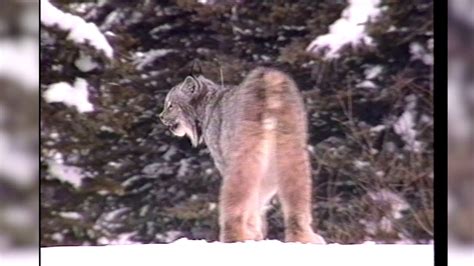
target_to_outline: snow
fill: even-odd
[[[43,96],[48,103],[55,102],[62,102],[67,105],[75,107],[80,112],[90,112],[94,110],[93,105],[89,102],[88,98],[87,81],[81,78],[76,78],[74,85],[73,87],[68,83],[64,82],[60,82],[49,85]]]
[[[209,203],[208,205],[208,209],[211,211],[215,210],[216,208],[217,210],[217,204],[215,203]]]
[[[355,167],[358,169],[363,169],[370,166],[370,163],[365,161],[356,160],[353,162]]]
[[[117,236],[117,238],[111,239],[105,238],[107,237],[102,237],[98,239],[98,243],[102,245],[127,245],[138,244],[138,242],[135,242],[130,240],[135,234],[136,236],[136,232],[132,232],[130,233],[123,233]]]
[[[474,247],[473,245],[469,246],[465,246],[453,245],[452,243],[448,243],[448,265],[459,266],[463,266],[474,265]]]
[[[183,232],[174,230],[170,230],[172,231],[168,231],[162,234],[156,234],[154,238],[160,241],[164,241],[165,243],[169,243],[177,240],[178,239],[183,237]]]
[[[244,243],[225,244],[218,242],[209,243],[203,240],[196,240],[180,239],[170,244],[150,244],[105,246],[55,247],[41,248],[41,265],[49,266],[110,265],[118,266],[143,265],[194,265],[206,262],[205,266],[224,265],[228,266],[239,265],[354,265],[370,266],[375,265],[393,266],[408,265],[422,266],[427,265],[433,265],[434,261],[433,245],[382,245],[371,243],[352,245],[341,245],[337,244],[319,245],[292,243],[283,243],[277,240],[251,241]]]
[[[81,14],[83,14],[87,12],[88,10],[92,9],[95,5],[95,3],[70,3],[69,6],[70,9]]]
[[[379,126],[375,126],[370,129],[370,132],[376,132],[374,133],[380,132],[386,129],[386,126],[384,125],[377,125]]]
[[[75,187],[76,189],[80,187],[82,183],[82,179],[85,177],[82,172],[80,168],[72,166],[68,166],[58,162],[59,161],[49,161],[48,166],[49,164],[49,168],[48,170],[50,174],[53,178],[57,179],[63,182],[69,183]]]
[[[372,192],[368,193],[368,196],[374,201],[382,204],[385,203],[389,203],[389,204],[391,208],[391,214],[393,218],[398,219],[402,218],[402,211],[409,209],[410,205],[400,196],[388,190],[384,189],[381,190],[377,192]]]
[[[81,51],[78,58],[76,59],[74,63],[77,68],[81,71],[83,72],[87,72],[91,71],[99,66],[97,63],[92,60],[92,57],[86,54]]]
[[[57,241],[59,243],[63,241],[64,241],[64,236],[60,233],[55,233],[51,235],[51,239]]]
[[[55,64],[51,65],[51,68],[53,71],[60,72],[63,70],[63,66],[61,65],[53,65]]]
[[[395,133],[397,133],[407,145],[408,149],[416,153],[421,152],[421,146],[422,148],[421,142],[417,141],[416,138],[417,132],[414,128],[415,124],[414,119],[414,111],[410,110],[406,110],[398,119],[393,126]]]
[[[411,60],[421,60],[424,64],[429,65],[433,65],[433,61],[434,61],[433,55],[425,50],[423,46],[420,43],[416,42],[412,42],[414,43],[410,43],[410,46]]]
[[[123,19],[124,15],[124,13],[120,10],[115,10],[111,12],[110,13],[105,19],[104,23],[102,23],[101,28],[103,30],[108,30],[115,24],[117,20],[119,20]]]
[[[0,248],[0,261],[2,266],[15,266],[34,265],[38,265],[39,257],[38,251],[36,248],[35,250],[23,249],[11,251],[7,250],[7,252],[3,251]]]
[[[113,49],[110,45],[105,37],[94,23],[89,23],[80,17],[67,13],[65,13],[54,6],[47,0],[41,0],[41,23],[47,26],[57,26],[61,29],[69,32],[67,39],[77,43],[88,43],[97,49],[103,51],[107,57],[112,58],[113,56]]]
[[[103,219],[108,222],[110,222],[116,220],[119,216],[128,211],[129,211],[129,208],[123,207],[109,212],[105,214],[104,213]]]
[[[112,167],[117,169],[121,167],[121,164],[116,162],[110,161],[112,162],[109,162],[106,164]]]
[[[356,85],[356,88],[363,88],[374,89],[378,87],[374,82],[369,80],[366,80],[361,82]]]
[[[144,67],[154,62],[157,58],[162,57],[170,53],[176,51],[172,49],[153,49],[155,50],[150,50],[144,53],[142,52],[138,52],[135,54],[135,58],[134,63],[136,66],[137,70],[143,70]]]
[[[99,129],[100,130],[106,132],[114,132],[113,128],[110,127],[105,125],[101,125]]]
[[[376,170],[375,175],[379,177],[383,177],[385,174],[385,172],[383,171],[377,171]]]
[[[383,72],[383,66],[379,65],[375,65],[368,68],[364,71],[366,78],[366,79],[371,80],[375,78]]]
[[[385,216],[383,216],[380,220],[370,221],[368,221],[364,219],[360,219],[359,222],[360,224],[364,225],[365,232],[370,235],[374,235],[378,232],[380,231],[389,232],[389,233],[393,232],[393,226],[390,219],[389,219]]]
[[[83,218],[81,214],[76,212],[61,212],[57,214],[63,218],[75,220],[79,220]]]
[[[342,47],[347,44],[351,44],[353,47],[362,43],[368,45],[372,45],[373,40],[365,31],[365,23],[377,17],[380,13],[380,7],[379,9],[380,0],[349,0],[349,6],[343,10],[341,18],[334,22],[329,28],[329,33],[318,37],[310,43],[306,50],[312,52],[317,53],[327,48],[328,50],[325,56],[327,59],[339,57],[339,52]]]
[[[405,110],[395,123],[393,124],[393,128],[396,134],[398,134],[405,143],[406,143],[405,148],[415,153],[421,152],[423,147],[423,143],[416,140],[417,134],[418,134],[415,128],[415,124],[416,110],[415,111],[416,103],[416,96],[412,95],[408,95],[405,100],[408,102]]]
[[[39,57],[38,42],[28,38],[23,38],[18,41],[4,40],[0,39],[0,77],[5,77],[10,78],[20,84],[26,89],[30,89],[36,91],[38,90],[39,76]]]
[[[393,225],[390,219],[385,216],[383,216],[380,222],[380,229],[385,232],[393,232]]]
[[[23,187],[29,186],[30,184],[36,180],[38,169],[38,159],[36,155],[30,153],[22,147],[21,142],[25,140],[18,136],[14,137],[5,133],[0,128],[0,158],[7,158],[3,159],[8,163],[0,163],[0,178],[6,180],[7,180],[13,184]]]
[[[169,24],[165,24],[158,26],[154,28],[152,30],[151,29],[149,33],[150,35],[154,35],[156,34],[164,31],[168,31],[172,29],[173,27]]]
[[[134,183],[136,181],[140,179],[142,177],[138,175],[135,175],[131,177],[122,182],[121,185],[123,187],[127,187]]]

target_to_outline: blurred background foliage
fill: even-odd
[[[41,246],[88,245],[135,242],[146,243],[168,243],[180,237],[213,241],[218,237],[217,204],[220,178],[205,147],[192,148],[188,140],[173,137],[158,120],[166,92],[188,74],[198,71],[217,82],[238,84],[253,67],[261,65],[278,67],[294,77],[304,95],[310,124],[309,148],[313,164],[315,228],[330,242],[355,243],[370,241],[381,243],[429,243],[433,238],[433,101],[432,74],[433,24],[432,1],[381,0],[383,15],[366,26],[375,43],[374,47],[345,48],[340,58],[328,61],[304,50],[313,39],[328,32],[328,27],[339,18],[348,2],[331,0],[313,1],[210,1],[205,5],[193,0],[161,1],[126,1],[122,0],[92,1],[57,0],[50,2],[63,11],[77,15],[97,25],[114,48],[114,57],[111,61],[87,45],[78,45],[66,40],[66,33],[54,27],[41,27],[41,92],[45,91],[50,84],[63,81],[72,82],[79,76],[89,83],[89,98],[95,107],[95,112],[81,113],[60,103],[47,103],[41,98]],[[280,209],[276,208],[269,212],[269,238],[283,240],[283,222]],[[75,186],[59,178],[55,167],[58,160],[82,175],[80,186]],[[410,130],[416,137],[417,149],[393,128],[404,114],[410,121]],[[85,53],[99,64],[95,69],[83,73],[74,62]],[[153,49],[155,56],[146,58]]]
[[[20,1],[6,0],[0,2],[0,263],[8,266],[12,258],[21,265],[37,262],[38,255],[36,249],[39,244],[39,157],[39,92],[38,88],[39,80],[39,8],[38,1]]]
[[[474,114],[474,30],[474,20],[472,14],[474,7],[474,1],[449,0],[448,19],[448,143],[448,235],[451,241],[449,247],[457,248],[470,245],[470,262],[474,263],[474,221]]]

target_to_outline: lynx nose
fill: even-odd
[[[164,125],[169,127],[171,125],[171,121],[165,117],[165,116],[164,112],[161,112],[158,116],[162,124],[164,124]]]
[[[163,122],[164,123],[165,122],[164,119],[164,112],[160,112],[162,113],[158,114],[158,116],[162,123]]]

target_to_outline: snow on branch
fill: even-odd
[[[54,102],[62,102],[68,106],[76,107],[79,112],[90,112],[94,110],[92,103],[89,102],[88,97],[88,89],[87,91],[88,84],[86,80],[81,78],[78,78],[77,77],[73,87],[68,83],[64,82],[60,82],[49,85],[48,88],[43,95],[45,101],[49,103]]]
[[[78,189],[82,184],[82,181],[84,177],[85,177],[80,168],[73,166],[68,166],[51,160],[51,161],[48,162],[49,168],[49,172],[52,177],[61,181],[67,183],[71,184],[74,188]]]
[[[306,50],[310,52],[317,53],[321,52],[327,49],[326,58],[335,58],[339,57],[339,52],[342,47],[347,44],[351,44],[353,47],[362,43],[368,45],[372,45],[372,39],[365,31],[365,25],[369,20],[377,17],[380,13],[380,7],[379,9],[380,0],[349,0],[349,6],[343,10],[341,18],[334,22],[329,28],[329,33],[318,37],[310,43]]]
[[[423,143],[416,140],[418,133],[415,127],[416,125],[415,119],[416,115],[415,107],[416,105],[416,97],[413,95],[409,95],[406,99],[408,102],[406,109],[398,119],[393,125],[393,128],[396,134],[398,134],[406,144],[406,148],[411,151],[417,153],[422,152]]]
[[[36,180],[35,176],[38,171],[38,161],[37,156],[20,147],[24,147],[23,143],[19,144],[23,139],[14,138],[12,135],[6,134],[0,129],[0,158],[9,163],[0,163],[0,180],[6,180],[20,187],[27,187],[32,184]],[[0,115],[4,110],[0,108]],[[0,116],[0,124],[2,122]]]
[[[320,245],[293,243],[283,243],[277,240],[251,241],[244,243],[238,243],[226,244],[218,242],[208,243],[203,240],[193,240],[181,239],[171,244],[153,244],[131,245],[62,247],[41,248],[41,265],[50,266],[108,265],[121,266],[140,265],[144,266],[151,265],[204,265],[208,266],[223,265],[308,265],[362,265],[366,266],[377,265],[391,266],[410,265],[422,266],[434,264],[433,245],[379,245],[374,244],[342,245],[336,244]]]
[[[113,54],[113,49],[110,45],[105,37],[94,23],[87,22],[83,19],[77,16],[67,13],[65,13],[54,6],[47,0],[41,0],[41,23],[47,26],[56,26],[65,31],[69,31],[67,38],[77,43],[85,43],[87,42],[98,50],[103,51],[107,57],[112,58]]]

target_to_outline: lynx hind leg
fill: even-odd
[[[220,241],[225,242],[236,242],[250,240],[263,240],[262,225],[262,218],[259,206],[259,193],[260,185],[263,174],[259,160],[257,151],[252,147],[247,151],[241,152],[242,156],[232,161],[238,162],[234,165],[229,165],[223,180],[220,197]]]
[[[285,228],[285,242],[295,242],[321,244],[326,244],[324,238],[314,232],[312,228],[311,199],[311,186],[310,165],[307,152],[302,145],[296,145],[289,140],[278,147],[283,150],[292,152],[286,153],[279,156],[277,164],[279,168],[279,187],[278,196],[282,206],[284,216]],[[282,147],[286,145],[286,149]]]
[[[256,190],[254,186],[255,184],[243,187],[245,183],[251,183],[248,178],[244,178],[243,175],[235,175],[231,177],[225,177],[230,180],[225,180],[221,190],[220,205],[220,242],[237,242],[249,240],[263,240],[262,227],[262,221],[256,205]],[[236,183],[241,178],[243,182]]]

